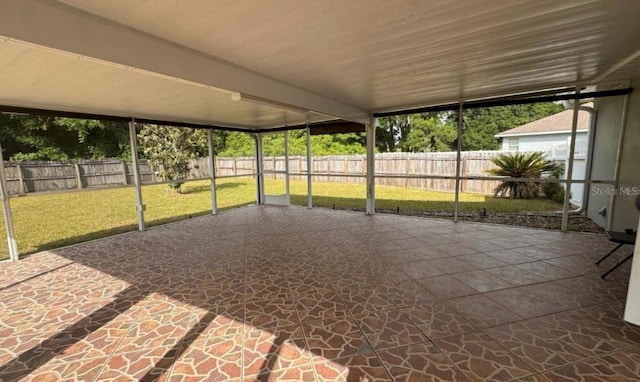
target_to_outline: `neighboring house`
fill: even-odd
[[[558,162],[564,163],[565,169],[568,169],[568,157],[573,117],[573,108],[499,133],[494,137],[502,139],[502,151],[542,151],[546,153],[548,158]],[[584,180],[586,176],[588,147],[589,143],[589,131],[591,124],[591,113],[586,110],[579,110],[578,118],[572,180]],[[583,184],[573,184],[571,188],[571,203],[578,206],[582,205],[585,189]],[[585,103],[582,107],[593,108],[593,103]]]
[[[548,152],[555,148],[562,147],[566,148],[570,138],[572,125],[573,113],[572,108],[559,113],[528,123],[500,133],[494,136],[502,139],[502,151],[543,151]],[[588,144],[588,135],[590,123],[590,112],[583,110],[579,110],[578,119],[576,141],[576,155],[586,155]],[[593,103],[587,103],[581,106],[593,108]]]

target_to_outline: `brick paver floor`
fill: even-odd
[[[159,380],[174,381],[359,381],[364,375],[371,381],[637,381],[640,374],[640,328],[622,321],[630,263],[603,281],[598,276],[617,259],[596,266],[592,264],[613,246],[602,236],[448,221],[298,208],[258,207],[254,206],[91,242],[32,255],[16,263],[0,262],[0,380],[65,381]]]

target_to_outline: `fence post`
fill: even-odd
[[[123,177],[123,185],[128,185],[128,178],[127,173],[128,168],[127,163],[123,160],[121,162]]]
[[[77,186],[78,189],[82,189],[83,187],[81,175],[80,167],[78,163],[76,162],[73,163],[74,167],[76,176]]]
[[[16,163],[18,179],[19,181],[19,192],[21,195],[26,194],[26,186],[24,180],[24,178],[23,169],[20,163]]]
[[[408,176],[410,175],[410,156],[405,154],[405,175]],[[408,188],[409,186],[410,179],[406,178],[405,179],[405,188]]]
[[[348,163],[348,158],[345,156],[343,156],[343,175],[348,175],[349,170]],[[350,178],[343,178],[347,180],[346,184],[347,183],[350,183]]]
[[[468,162],[468,158],[466,155],[462,157],[462,165],[461,163],[462,168],[461,169],[462,177],[466,177],[468,172],[468,165],[467,160]],[[468,183],[466,179],[462,179],[461,182],[461,191],[459,192],[464,193],[468,188]]]
[[[238,175],[237,168],[237,159],[235,158],[234,157],[232,167],[233,173],[234,175]]]

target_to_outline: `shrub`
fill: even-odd
[[[492,169],[486,171],[492,175],[501,176],[505,176],[513,178],[541,178],[545,176],[551,176],[562,173],[562,167],[552,161],[548,160],[543,152],[526,152],[522,153],[507,153],[501,154],[497,157],[491,160],[498,168]],[[539,196],[543,190],[542,184],[538,182],[508,181],[504,181],[494,189],[495,196],[508,196],[514,199],[526,199],[535,198]]]
[[[543,186],[543,193],[546,198],[558,203],[564,203],[565,192],[564,188],[558,183],[545,183]],[[555,168],[550,172],[549,177],[553,179],[559,179],[562,174],[564,170],[564,166],[560,164],[556,164]]]

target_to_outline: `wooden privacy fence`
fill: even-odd
[[[5,169],[9,193],[16,194],[76,189],[121,186],[133,184],[133,170],[132,163],[119,160],[93,160],[89,161],[63,162],[5,162]],[[376,155],[376,184],[429,190],[453,192],[455,185],[455,179],[412,179],[384,178],[385,175],[419,176],[426,175],[454,177],[456,170],[456,152],[442,152],[440,153],[385,153]],[[319,182],[330,182],[364,184],[366,172],[366,155],[341,155],[339,156],[317,156],[312,158],[313,180]],[[487,176],[486,170],[493,167],[491,159],[499,154],[499,151],[472,151],[461,153],[461,176]],[[256,172],[255,157],[240,157],[232,158],[220,157],[215,160],[216,176],[250,175]],[[462,192],[490,194],[499,182],[487,180],[463,180],[461,186]],[[289,160],[290,180],[305,180],[307,164],[306,157],[292,156]],[[208,158],[193,159],[188,179],[203,179],[209,177]],[[139,167],[142,184],[162,183],[162,181],[147,162],[141,160]],[[264,170],[285,171],[285,157],[264,157]],[[284,174],[266,173],[267,178],[282,179]]]
[[[439,152],[437,153],[418,153],[407,155],[403,153],[387,153],[376,156],[376,175],[404,175],[408,176],[415,175],[427,175],[456,177],[456,152]],[[487,170],[496,167],[491,160],[502,152],[496,151],[470,151],[461,153],[461,177],[488,176]],[[377,184],[440,191],[451,192],[455,191],[455,179],[409,179],[387,178],[382,177],[377,180]],[[484,194],[493,194],[493,191],[500,182],[489,180],[463,180],[461,182],[461,192]]]
[[[99,187],[133,184],[133,163],[116,160],[96,160],[92,161],[62,162],[57,161],[19,162],[5,162],[5,172],[7,180],[7,186],[9,193],[16,194]],[[142,183],[152,183],[158,180],[148,164],[140,164],[140,174]]]
[[[438,152],[436,153],[388,153],[376,154],[376,184],[390,186],[414,188],[437,191],[451,192],[455,191],[455,179],[396,178],[384,176],[421,176],[425,175],[455,177],[456,171],[456,152]],[[313,157],[312,166],[313,180],[323,182],[347,183],[364,184],[366,180],[366,155],[345,155],[343,156],[329,156]],[[500,151],[470,151],[461,153],[461,177],[484,176],[490,176],[485,170],[496,167],[490,160],[501,153]],[[493,194],[493,190],[501,182],[490,180],[461,180],[461,192],[484,194]],[[306,157],[289,157],[289,171],[291,180],[302,180],[306,174]],[[285,157],[265,157],[265,170],[285,171]],[[282,179],[284,174],[267,174],[272,178]]]

